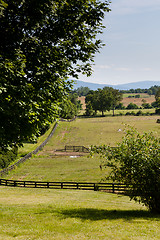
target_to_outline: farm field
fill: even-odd
[[[130,103],[133,103],[139,106],[139,108],[142,104],[144,99],[145,100],[147,104],[148,103],[150,104],[155,101],[155,97],[156,96],[152,95],[151,96],[145,93],[141,93],[141,94],[139,93],[135,94],[137,93],[131,94],[133,93],[125,93],[127,94],[123,94],[123,96],[122,103],[123,103],[125,107]],[[79,98],[80,102],[81,100],[82,105],[82,109],[85,110],[85,98],[86,97],[82,96],[80,97]],[[137,96],[135,95],[140,95],[140,97],[139,98],[131,97],[133,98],[128,98],[128,96]]]
[[[31,189],[23,188],[4,187],[0,186],[0,239],[8,240],[13,239],[21,240],[38,239],[55,239],[59,240],[68,239],[124,239],[143,240],[153,239],[158,240],[160,235],[160,215],[152,214],[143,206],[130,200],[125,196],[100,192],[76,190]],[[79,157],[71,156],[67,156],[63,153],[58,153],[54,151],[58,149],[63,149],[65,145],[82,145],[88,147],[95,145],[103,144],[115,146],[117,142],[121,141],[125,131],[124,124],[128,124],[137,128],[140,132],[147,131],[153,131],[158,137],[160,134],[160,125],[156,123],[157,116],[118,116],[114,117],[106,116],[108,117],[85,118],[81,117],[72,122],[60,122],[55,133],[46,146],[36,155],[2,178],[10,179],[48,181],[73,181],[98,182],[103,179],[108,171],[101,171],[99,167],[101,159],[97,157],[92,158],[88,158],[86,154]],[[36,146],[32,144],[25,144],[24,148],[20,149],[20,156],[24,154]],[[36,145],[42,142],[41,138]]]

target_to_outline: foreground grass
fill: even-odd
[[[103,192],[67,190],[35,189],[12,188],[0,187],[0,192],[1,196],[0,201],[0,239],[10,240],[14,239],[19,240],[34,240],[46,240],[55,239],[59,240],[68,239],[109,239],[142,240],[153,239],[158,240],[160,235],[160,215],[153,215],[140,205],[130,201],[128,197],[109,194]]]

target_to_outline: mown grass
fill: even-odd
[[[68,190],[31,189],[1,187],[0,190],[1,194],[0,203],[0,239],[10,240],[14,239],[19,240],[34,240],[47,240],[54,239],[58,240],[83,239],[92,239],[94,240],[101,239],[110,240],[108,239],[142,240],[151,239],[158,240],[160,235],[160,215],[154,215],[147,211],[145,207],[130,201],[128,197],[105,193],[103,192]]]

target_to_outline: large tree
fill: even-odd
[[[105,12],[109,10],[109,1],[91,0],[54,0],[2,0],[0,8],[2,13],[0,16],[0,108],[0,147],[4,148],[10,145],[19,145],[25,140],[34,139],[38,134],[40,129],[46,124],[56,117],[58,112],[58,103],[62,101],[70,87],[70,82],[65,80],[69,77],[77,77],[79,72],[89,75],[92,73],[91,66],[95,54],[103,45],[101,41],[97,38],[97,34],[102,33],[103,26],[102,22]]]
[[[102,112],[102,116],[104,116],[104,111],[108,111],[113,110],[113,115],[114,117],[114,112],[115,108],[120,102],[122,99],[122,93],[118,90],[114,89],[111,87],[104,87],[103,89],[99,89],[95,91],[90,91],[87,95],[85,100],[86,104],[86,106],[92,106],[93,110],[95,110],[95,112],[99,111]],[[88,112],[88,109],[87,110]]]

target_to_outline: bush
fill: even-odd
[[[111,179],[115,182],[120,182],[124,184],[129,187],[129,193],[130,198],[143,204],[148,207],[149,210],[155,212],[160,213],[160,138],[156,138],[152,133],[145,133],[141,135],[134,128],[128,128],[125,136],[122,142],[115,148],[104,146],[96,147],[98,146],[92,147],[92,152],[101,154],[105,160],[102,162],[101,167],[111,167],[111,173],[107,179]]]
[[[125,108],[128,109],[138,109],[138,106],[136,104],[132,103],[128,104],[129,105]]]
[[[142,111],[140,109],[136,114],[136,116],[139,116],[144,115]]]
[[[17,156],[18,148],[16,147],[14,147],[10,149],[1,150],[3,149],[0,150],[0,168],[3,169],[9,166],[11,162],[15,161],[15,160]]]

